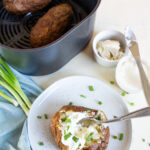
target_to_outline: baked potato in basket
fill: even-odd
[[[3,0],[3,4],[5,9],[9,12],[16,14],[25,14],[29,12],[31,12],[39,10],[47,6],[51,1],[52,0]]]
[[[68,4],[62,4],[58,5],[49,9],[47,13],[42,17],[40,18],[32,29],[30,35],[30,42],[33,48],[34,47],[38,47],[43,46],[47,44],[52,42],[57,39],[63,34],[66,29],[71,23],[72,18],[74,13],[73,12],[72,7]]]

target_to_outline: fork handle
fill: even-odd
[[[146,97],[147,102],[149,105],[150,107],[150,86],[149,81],[144,71],[140,58],[137,58],[135,59],[139,69],[140,76],[143,89],[145,97]]]
[[[137,118],[141,117],[150,116],[150,107],[145,107],[147,108],[140,109],[136,111],[130,113],[126,115],[121,117],[120,120],[128,120],[132,118]]]

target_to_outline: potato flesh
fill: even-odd
[[[103,138],[102,131],[103,126],[102,125],[94,124],[90,124],[89,127],[83,127],[81,124],[77,125],[77,122],[81,119],[92,115],[92,113],[82,112],[62,112],[61,114],[60,125],[61,123],[60,129],[62,132],[62,137],[61,139],[63,144],[69,147],[69,150],[76,150],[84,148],[82,147],[87,147],[93,144],[97,143],[101,143],[101,138]],[[69,133],[73,134],[66,140],[65,141],[64,136],[68,134]],[[92,139],[88,141],[86,140],[87,138],[92,132],[93,134]],[[74,136],[80,139],[76,142],[71,138]],[[69,119],[72,121],[68,123],[65,121],[63,121]],[[102,116],[100,117],[104,119],[103,115],[101,115],[101,113],[97,113]],[[96,118],[97,114],[94,115]],[[81,146],[78,145],[81,144]],[[68,128],[69,125],[69,130]]]

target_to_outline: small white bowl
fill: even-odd
[[[97,62],[98,63],[103,66],[108,67],[112,67],[116,66],[120,59],[115,60],[111,60],[104,58],[99,55],[96,46],[97,48],[97,43],[102,40],[116,40],[120,42],[121,46],[124,50],[124,56],[128,54],[129,50],[127,46],[127,45],[124,34],[118,31],[114,30],[105,30],[103,31],[96,35],[96,36],[93,41],[93,50],[95,58]]]

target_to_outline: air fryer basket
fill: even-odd
[[[8,13],[3,7],[1,2],[0,5],[0,29],[2,34],[0,34],[0,43],[2,43],[13,48],[18,48],[25,49],[32,48],[29,41],[29,36],[31,29],[39,18],[51,7],[59,4],[64,2],[66,1],[60,0],[54,0],[52,3],[41,11],[33,12],[34,13],[29,13],[25,15],[16,15]],[[68,29],[72,28],[75,25],[87,16],[87,14],[85,10],[72,1],[68,1],[72,6],[74,10],[75,14],[71,25]]]
[[[52,3],[42,10],[26,14],[27,15],[17,15],[9,13],[3,8],[2,0],[0,0],[0,38],[1,54],[7,61],[9,63],[18,70],[23,73],[33,75],[42,75],[52,73],[56,71],[65,64],[78,53],[80,52],[90,39],[93,28],[95,13],[94,9],[97,7],[101,0],[85,0],[69,0],[53,0]],[[29,37],[31,29],[39,18],[46,13],[48,9],[52,7],[61,3],[66,3],[66,2],[70,4],[73,8],[75,14],[71,25],[67,29],[64,34],[64,35],[54,42],[45,46],[38,48],[32,48],[29,41]]]

